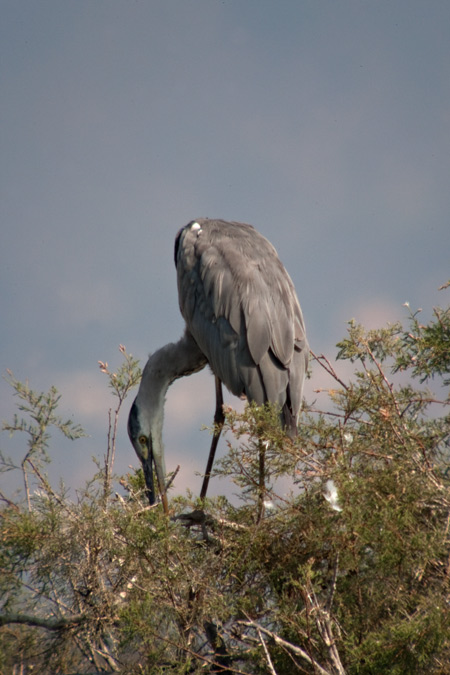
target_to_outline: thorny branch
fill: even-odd
[[[44,628],[51,631],[59,631],[69,629],[82,624],[86,622],[88,619],[87,615],[83,614],[68,618],[50,619],[46,619],[26,614],[12,613],[7,614],[0,614],[0,626],[11,624],[19,624]]]
[[[108,498],[110,491],[112,472],[115,456],[118,423],[121,407],[129,392],[139,381],[141,374],[137,360],[127,353],[125,347],[121,344],[118,349],[124,357],[124,361],[116,373],[109,370],[108,363],[99,360],[98,364],[101,372],[107,375],[109,379],[109,386],[118,400],[118,404],[114,412],[114,418],[112,421],[112,409],[110,408],[108,412],[109,425],[108,426],[107,449],[104,461],[105,462],[104,483],[104,501]]]
[[[264,627],[252,620],[242,621],[243,620],[235,622],[239,625],[252,628],[257,632],[259,631],[274,640],[275,643],[283,648],[299,657],[315,668],[316,672],[320,675],[335,675],[330,671],[325,669],[303,649],[285,640],[272,631]]]
[[[263,648],[266,658],[270,673],[273,675],[277,675],[276,671],[274,667],[269,653],[259,626],[257,628],[258,637],[261,644]]]
[[[310,605],[309,611],[314,618],[319,633],[330,654],[330,658],[334,666],[336,675],[345,675],[345,671],[342,664],[333,632],[333,621],[329,609],[325,608],[321,606],[312,587],[306,590],[306,597]],[[332,586],[331,594],[327,603],[328,605],[332,601],[332,597],[334,590]],[[335,575],[338,568],[335,566]],[[335,585],[335,578],[333,583]]]
[[[323,354],[319,356],[315,354],[311,349],[310,353],[320,366],[329,374],[346,390],[348,390],[348,386],[340,379],[327,357],[323,355]]]

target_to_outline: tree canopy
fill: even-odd
[[[203,507],[193,495],[170,497],[171,517],[165,516],[160,505],[147,505],[142,472],[114,476],[114,454],[123,401],[139,380],[139,364],[121,347],[122,363],[116,372],[100,364],[118,404],[109,416],[108,451],[86,486],[71,500],[63,486],[51,486],[44,469],[51,456],[51,429],[57,428],[74,441],[84,431],[59,417],[57,390],[38,394],[9,374],[9,381],[18,400],[18,413],[3,429],[23,436],[23,456],[16,460],[1,454],[2,471],[21,471],[24,489],[13,498],[1,492],[0,603],[0,673],[220,673],[288,675],[295,673],[333,674],[416,673],[448,674],[450,658],[450,488],[449,461],[450,309],[435,308],[429,321],[421,323],[421,312],[410,312],[405,322],[370,331],[351,321],[345,338],[338,344],[336,358],[349,363],[347,380],[338,374],[330,356],[314,355],[311,378],[323,368],[330,384],[304,406],[297,439],[289,439],[279,428],[277,409],[249,405],[243,414],[226,410],[227,451],[214,473],[229,476],[236,483],[237,504],[224,497],[209,499]]]

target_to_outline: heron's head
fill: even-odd
[[[140,406],[138,398],[136,398],[130,410],[128,421],[128,435],[136,453],[142,465],[146,484],[148,497],[151,505],[155,503],[155,497],[153,473],[153,454],[151,424],[150,416],[148,415],[148,411]]]

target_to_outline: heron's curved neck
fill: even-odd
[[[162,445],[162,429],[164,402],[168,387],[177,379],[202,369],[206,365],[207,361],[190,334],[186,332],[178,342],[165,345],[150,356],[144,369],[137,398],[141,401],[141,408],[146,410],[150,417],[153,441]]]
[[[208,362],[189,333],[185,333],[177,343],[169,343],[151,354],[144,368],[139,391],[139,396],[143,396],[146,402],[154,401],[159,404],[163,404],[165,395],[170,384],[177,379],[202,369]]]

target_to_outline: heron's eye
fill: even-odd
[[[138,440],[141,445],[146,446],[147,444],[147,437],[144,435],[140,435]]]

